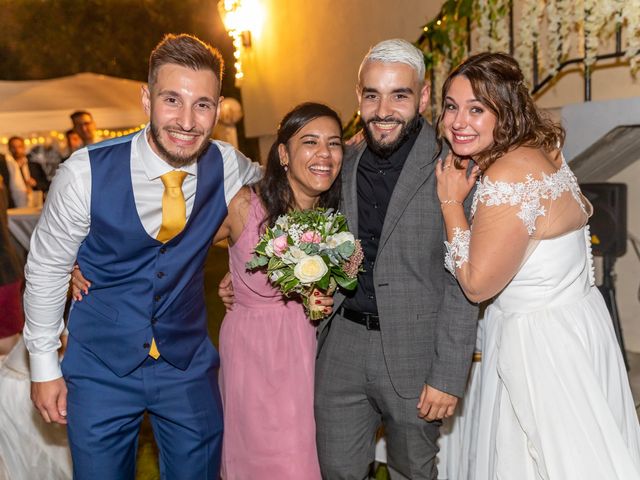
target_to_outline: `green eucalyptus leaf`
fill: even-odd
[[[356,288],[357,284],[357,278],[353,278],[335,277],[336,281],[337,281],[338,285],[344,289],[349,290],[353,290]]]

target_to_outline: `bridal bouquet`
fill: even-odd
[[[321,319],[324,315],[321,307],[312,304],[310,297],[315,288],[329,295],[333,294],[337,285],[347,290],[355,289],[363,257],[363,252],[359,242],[347,228],[346,218],[342,214],[331,209],[312,209],[303,211],[296,211],[280,216],[272,227],[266,228],[254,250],[254,257],[245,265],[248,270],[265,268],[269,279],[286,297],[296,293],[301,296],[307,314],[311,320]]]

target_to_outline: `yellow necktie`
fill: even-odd
[[[162,224],[157,239],[164,243],[170,240],[183,230],[186,223],[186,206],[184,196],[182,190],[182,184],[187,173],[183,171],[172,171],[160,176],[165,188],[162,199]],[[149,351],[149,355],[155,359],[159,358],[160,354],[154,338],[152,341]]]
[[[186,172],[175,170],[160,176],[165,188],[162,199],[162,223],[157,239],[164,243],[170,240],[183,230],[186,222],[186,206],[182,189],[182,184],[187,174]]]

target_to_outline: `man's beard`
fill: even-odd
[[[361,119],[363,126],[363,131],[366,141],[368,147],[373,153],[382,158],[388,158],[400,148],[406,141],[411,134],[419,129],[421,117],[418,111],[415,116],[407,122],[399,120],[391,116],[384,118],[376,116],[366,121],[366,123]],[[375,139],[369,128],[369,124],[373,122],[386,122],[393,121],[402,124],[401,130],[397,138],[393,141],[389,143],[381,143]]]
[[[176,168],[183,167],[194,163],[209,146],[209,142],[205,140],[193,154],[185,155],[178,155],[167,150],[161,142],[159,130],[151,122],[149,130],[151,137],[161,156],[167,163]]]

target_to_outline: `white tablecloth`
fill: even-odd
[[[25,251],[29,250],[30,237],[37,223],[41,213],[41,208],[27,207],[25,208],[16,208],[7,210],[8,216],[8,226],[10,232],[16,241]]]

